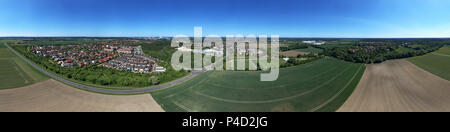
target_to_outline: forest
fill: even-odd
[[[437,50],[446,44],[450,44],[448,40],[444,40],[416,39],[394,39],[390,40],[376,39],[371,40],[362,40],[358,43],[347,46],[338,47],[334,47],[320,46],[324,51],[324,55],[329,56],[348,61],[352,62],[363,63],[380,63],[387,60],[392,59],[397,59],[406,58],[410,57],[423,55]]]

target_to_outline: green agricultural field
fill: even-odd
[[[341,106],[354,90],[365,70],[365,64],[360,64],[347,62],[331,58],[325,58],[306,64],[294,67],[281,69],[278,80],[271,82],[260,82],[260,72],[252,71],[211,71],[202,74],[193,79],[173,87],[152,93],[157,102],[167,111],[255,111],[259,112],[272,111],[280,112],[285,111],[335,111]]]
[[[438,54],[446,56],[446,55],[450,55],[450,45],[448,45],[444,47],[435,52],[435,54]]]
[[[18,57],[8,49],[3,46],[0,49],[0,85],[0,89],[4,89],[20,87],[24,86],[38,82],[48,79],[48,77],[42,73],[39,72],[29,65],[24,61]]]
[[[324,50],[312,47],[307,47],[309,48],[300,49],[296,49],[296,51],[303,52],[313,53],[316,54],[324,52],[322,51]]]
[[[425,45],[417,44],[412,44],[414,45],[409,45],[406,47],[413,48],[421,48],[425,47]]]
[[[418,56],[407,59],[419,67],[432,73],[445,79],[450,80],[450,46],[447,46],[442,48],[437,51],[421,56]]]

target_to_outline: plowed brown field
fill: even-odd
[[[45,112],[49,111],[64,112],[69,111],[80,112],[107,112],[137,111],[137,112],[144,111],[163,111],[161,107],[154,100],[150,94],[121,96],[117,95],[105,95],[83,91],[66,85],[52,79],[46,81],[20,88],[0,90],[0,111],[34,111],[39,112],[43,111]]]
[[[377,64],[369,64],[359,84],[351,96],[338,111],[344,112],[349,110],[350,112],[357,111],[362,112],[366,111],[377,112],[395,112],[399,111],[402,112],[419,111],[417,112],[426,111],[450,111],[450,81],[441,78],[419,68],[413,64],[405,60],[392,60]]]

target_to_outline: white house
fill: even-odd
[[[163,67],[160,66],[156,67],[155,68],[155,72],[165,72],[167,70]]]

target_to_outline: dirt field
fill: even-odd
[[[109,112],[120,111],[118,112],[127,111],[163,111],[161,107],[154,100],[150,94],[122,96],[116,95],[107,95],[92,93],[73,88],[51,79],[46,81],[20,88],[0,90],[0,111],[33,111],[44,112],[48,111],[53,112],[53,111],[62,112],[70,111],[79,112]]]
[[[425,111],[450,111],[450,81],[448,81],[423,70],[411,63],[405,60],[392,60],[379,64],[372,64],[368,65],[362,79],[353,93],[350,97],[338,111],[344,112],[353,111],[364,112],[362,111],[381,112],[395,112],[399,111],[404,112],[416,111],[420,112]]]
[[[282,52],[279,54],[284,56],[291,57],[297,57],[300,53],[302,55],[306,55],[310,53],[306,52],[302,52],[294,50],[291,50],[289,51]]]

